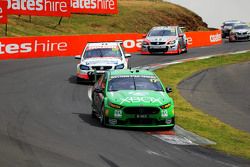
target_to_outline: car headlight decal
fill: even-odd
[[[84,65],[80,65],[79,69],[80,68],[82,70],[89,70],[90,68],[88,66]]]
[[[174,41],[169,41],[166,43],[171,45],[176,43],[176,40],[172,40]]]
[[[110,102],[109,105],[109,106],[113,108],[120,109],[123,107],[121,106]]]
[[[142,45],[149,45],[149,42],[148,41],[144,41],[143,40]]]
[[[166,109],[170,107],[171,105],[171,103],[166,104],[159,107],[162,109]]]
[[[115,66],[115,69],[123,69],[124,68],[124,64],[120,64],[120,65]]]

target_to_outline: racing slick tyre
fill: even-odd
[[[79,83],[77,84],[81,83],[81,78],[77,77],[76,78],[76,83]]]
[[[105,117],[104,105],[103,103],[100,115],[100,122],[103,127],[106,127],[107,119],[106,115]]]

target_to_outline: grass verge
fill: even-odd
[[[242,157],[250,159],[250,134],[232,127],[222,122],[216,118],[207,114],[196,108],[195,108],[182,97],[177,87],[178,83],[195,73],[209,68],[213,68],[226,65],[250,61],[250,52],[247,53],[217,57],[208,59],[190,62],[182,64],[171,65],[161,69],[156,70],[157,75],[159,76],[165,85],[171,85],[175,91],[171,95],[175,101],[175,109],[177,124],[184,128],[197,134],[204,137],[216,142],[218,144],[209,146],[217,150],[222,151],[228,154]]]
[[[44,17],[32,16],[30,22],[29,16],[24,16],[10,15],[8,23],[8,36],[35,36],[52,35],[87,34],[114,33],[125,33],[130,32],[146,33],[151,27],[159,25],[178,25],[185,26],[189,30],[207,30],[207,24],[203,22],[201,17],[189,10],[177,5],[160,1],[162,0],[118,0],[118,6],[119,14],[115,15],[96,15],[78,14],[74,14],[69,18],[63,18],[61,25],[57,25],[59,21],[60,17]],[[0,25],[0,38],[4,33],[5,25]]]

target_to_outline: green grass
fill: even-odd
[[[194,107],[183,98],[177,88],[178,83],[194,74],[195,73],[209,68],[213,68],[226,65],[250,61],[250,52],[248,53],[210,58],[210,59],[188,62],[183,64],[171,65],[161,69],[156,70],[157,75],[161,78],[164,84],[172,86],[174,91],[171,95],[175,101],[175,111],[177,120],[177,124],[184,128],[197,134],[204,137],[216,142],[218,144],[209,146],[223,152],[233,155],[239,156],[250,159],[250,134],[246,132],[236,129],[220,121],[216,118],[209,115]]]
[[[192,12],[184,8],[170,3],[165,3],[160,1],[153,0],[155,1],[145,0],[144,1],[138,0],[118,0],[119,14],[115,15],[94,15],[78,14],[74,14],[69,18],[63,18],[61,25],[57,25],[59,21],[60,17],[41,17],[31,16],[31,23],[29,20],[29,16],[23,16],[19,17],[15,15],[9,15],[8,32],[8,36],[15,36],[60,35],[83,34],[117,33],[135,32],[142,33],[146,33],[151,27],[159,25],[179,25],[186,26],[188,30],[200,30],[207,29],[205,24],[199,16]],[[0,37],[3,36],[4,32],[5,25],[0,25]]]

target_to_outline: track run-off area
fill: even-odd
[[[177,145],[166,142],[160,139],[153,134],[144,131],[120,129],[104,128],[100,126],[98,120],[91,118],[91,106],[88,94],[89,85],[81,84],[77,84],[75,76],[77,61],[72,57],[56,57],[52,58],[27,59],[0,61],[0,126],[0,167],[86,167],[126,167],[130,166],[141,167],[163,166],[174,167],[188,166],[199,167],[232,167],[241,166],[245,167],[249,166],[250,162],[236,157],[228,156],[202,146],[192,145]],[[151,64],[166,63],[182,59],[241,51],[250,49],[250,42],[229,43],[225,41],[222,45],[202,48],[190,49],[188,53],[180,55],[144,55],[134,54],[130,60],[132,67],[145,66]],[[169,135],[172,135],[170,130]]]

